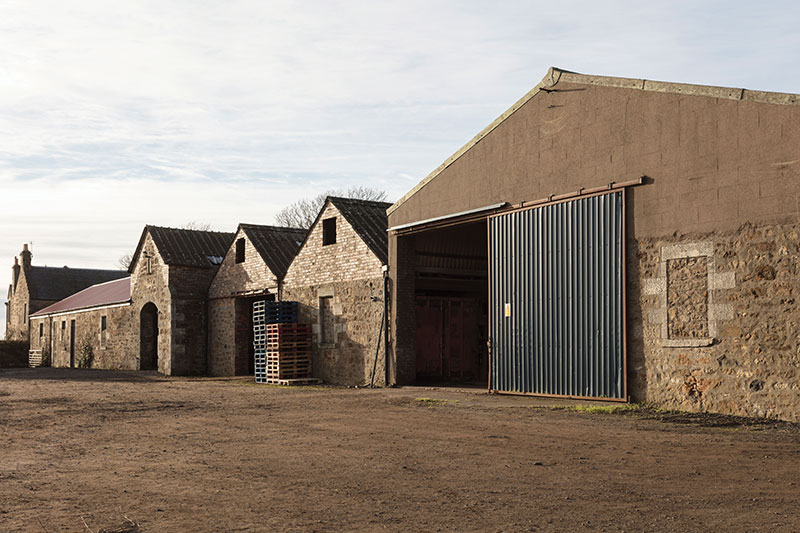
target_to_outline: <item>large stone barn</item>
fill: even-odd
[[[32,253],[25,243],[18,259],[15,257],[12,269],[12,282],[9,286],[6,314],[6,340],[28,341],[30,337],[29,315],[38,311],[92,285],[129,276],[124,270],[106,270],[60,267],[32,266]]]
[[[107,369],[127,369],[134,370],[138,368],[138,333],[137,324],[131,310],[131,277],[119,279],[91,286],[30,315],[31,334],[30,343],[31,363],[35,365],[48,362],[55,367],[87,367]]]
[[[381,332],[384,313],[384,274],[387,263],[387,203],[332,197],[328,197],[287,272],[283,282],[282,300],[299,301],[299,322],[312,324],[313,374],[327,383],[345,385],[364,385],[370,382],[375,364],[375,384],[385,384],[385,330]]]
[[[281,283],[289,265],[294,258],[306,234],[305,230],[300,229],[247,224],[240,224],[234,239],[223,260],[209,289],[209,374],[219,376],[227,376],[252,374],[254,369],[252,303],[259,300],[277,300],[280,296]]]
[[[207,373],[209,366],[207,358],[207,342],[208,289],[234,238],[234,233],[168,228],[148,225],[144,228],[129,269],[131,280],[131,309],[138,334],[136,344],[140,369],[153,369],[168,375],[198,375]]]
[[[667,407],[800,420],[800,219],[800,95],[584,75],[552,68],[542,82],[430,174],[389,209],[391,282],[392,380],[402,384],[425,380],[478,382],[497,392],[646,401]]]

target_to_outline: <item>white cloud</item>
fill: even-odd
[[[329,188],[363,184],[385,188],[392,199],[399,197],[542,78],[550,65],[588,73],[800,92],[800,74],[795,67],[800,35],[794,28],[800,9],[796,3],[775,2],[767,9],[753,9],[751,4],[725,2],[535,2],[419,1],[395,2],[253,1],[201,2],[4,1],[0,0],[0,197],[4,210],[0,223],[0,264],[18,252],[23,241],[34,240],[37,263],[108,267],[135,244],[144,223],[176,225],[195,219],[229,231],[240,221],[269,223],[277,209],[296,199]]]

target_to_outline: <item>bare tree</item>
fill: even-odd
[[[132,253],[125,253],[118,258],[117,265],[120,270],[128,270],[130,266],[132,259]]]
[[[356,186],[346,190],[330,190],[314,197],[297,201],[284,208],[275,215],[275,223],[280,226],[309,229],[315,220],[327,197],[332,196],[374,201],[385,201],[387,196],[386,192],[368,187]]]
[[[196,221],[191,221],[181,226],[181,229],[193,230],[204,231],[212,231],[212,225],[209,223],[200,222]]]

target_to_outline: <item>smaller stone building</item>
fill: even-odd
[[[144,229],[130,265],[132,310],[134,327],[138,340],[134,349],[139,358],[138,369],[155,369],[166,375],[200,375],[208,372],[207,342],[208,289],[234,238],[234,234],[162,227],[148,225]]]
[[[124,270],[108,270],[37,266],[32,266],[32,253],[25,243],[18,259],[15,257],[12,269],[12,282],[9,287],[6,314],[6,340],[15,340],[28,341],[30,332],[29,315],[95,284],[122,278],[128,275]]]
[[[297,253],[306,234],[302,229],[246,224],[240,224],[233,240],[209,288],[209,374],[220,376],[244,375],[253,373],[253,346],[252,303],[257,300],[273,300],[280,297],[280,286],[287,269]]]
[[[135,346],[138,340],[136,328],[131,311],[131,277],[94,285],[30,315],[31,332],[30,345],[32,361],[48,363],[55,367],[87,367],[109,369],[138,369],[138,360]]]
[[[300,322],[312,324],[313,337],[313,376],[321,378],[327,383],[345,385],[364,385],[370,382],[377,349],[376,385],[385,385],[385,327],[381,333],[385,305],[384,278],[387,262],[387,203],[332,197],[328,197],[284,278],[281,299],[300,302]]]

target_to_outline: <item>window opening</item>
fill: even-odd
[[[243,263],[245,260],[245,242],[244,238],[241,238],[236,241],[236,263]]]
[[[336,219],[334,216],[333,218],[323,219],[323,246],[331,245],[336,243]]]

